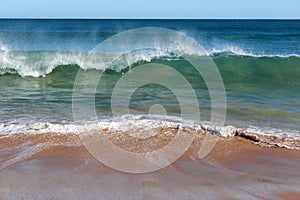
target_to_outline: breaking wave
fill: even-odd
[[[100,58],[107,56],[100,53],[96,53],[90,54],[90,52],[68,51],[64,51],[44,50],[40,51],[28,50],[11,50],[6,46],[0,42],[0,75],[9,74],[17,74],[23,77],[29,76],[32,77],[43,77],[52,72],[56,68],[60,66],[71,65],[76,65],[86,70],[86,63],[88,63],[91,56],[96,56]],[[246,51],[240,48],[232,46],[225,46],[221,48],[212,48],[206,53],[208,54],[191,49],[186,50],[184,46],[180,47],[171,44],[169,48],[159,49],[150,49],[140,50],[123,55],[108,65],[107,64],[99,63],[91,68],[102,70],[111,69],[119,72],[124,69],[140,62],[150,62],[155,59],[167,60],[169,61],[181,59],[183,55],[196,56],[210,56],[213,58],[225,57],[236,58],[242,57],[251,58],[277,58],[286,59],[293,58],[299,61],[300,55],[295,54],[283,55],[255,54]]]

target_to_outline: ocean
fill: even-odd
[[[102,123],[106,127],[122,129],[134,124],[134,130],[141,129],[148,131],[147,126],[163,126],[161,122],[177,124],[181,116],[179,101],[169,88],[156,84],[141,85],[130,97],[129,114],[116,116],[111,109],[112,102],[111,98],[117,83],[123,76],[141,65],[154,63],[169,66],[182,74],[190,84],[195,93],[199,106],[201,117],[197,124],[209,124],[211,117],[211,96],[203,79],[185,58],[185,55],[195,58],[209,57],[213,60],[221,75],[226,93],[226,112],[225,125],[229,125],[261,135],[280,137],[280,141],[288,139],[289,143],[285,143],[286,147],[300,149],[300,89],[300,20],[130,20],[95,20],[55,19],[0,19],[0,134],[4,135],[25,133],[32,134],[53,132],[65,134],[75,132],[79,125],[74,119],[73,101],[74,85],[78,71],[94,74],[103,73],[95,94],[95,110],[98,122]],[[203,55],[199,52],[193,50],[189,51],[180,47],[186,45],[179,38],[165,50],[157,43],[157,49],[141,49],[125,54],[111,65],[99,64],[89,68],[83,67],[91,52],[102,42],[121,32],[144,27],[154,27],[168,29],[179,32],[195,40],[201,45],[208,55]],[[155,108],[165,116],[149,115],[150,108]],[[126,42],[120,42],[120,49],[125,48]],[[162,105],[163,109],[159,106],[151,107],[151,105]],[[128,95],[126,89],[123,95]],[[188,125],[181,121],[184,127]],[[146,35],[142,40],[147,41]],[[140,35],[144,37],[141,30]]]

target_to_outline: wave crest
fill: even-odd
[[[217,56],[219,55],[228,56],[232,55],[237,56],[241,56],[259,58],[279,58],[300,57],[300,55],[298,54],[268,54],[258,53],[254,53],[248,50],[248,51],[236,46],[229,45],[225,45],[225,46],[211,48],[211,49],[209,52],[210,56]]]

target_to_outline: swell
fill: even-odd
[[[214,61],[218,67],[222,75],[222,77],[225,83],[240,83],[249,83],[269,85],[274,84],[279,88],[285,85],[295,85],[299,86],[300,82],[299,78],[300,70],[300,58],[295,56],[287,57],[260,57],[240,56],[215,56]]]

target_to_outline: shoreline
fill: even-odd
[[[64,197],[76,199],[85,198],[95,198],[114,199],[118,198],[145,199],[170,199],[179,198],[200,199],[204,198],[215,199],[258,199],[296,199],[300,197],[300,151],[282,148],[259,146],[244,138],[236,137],[220,139],[214,149],[203,159],[199,159],[197,154],[203,138],[197,138],[187,152],[179,159],[167,167],[151,173],[141,174],[130,174],[117,171],[107,167],[92,157],[82,144],[78,136],[70,134],[64,135],[50,133],[38,135],[18,135],[0,138],[0,168],[0,197],[4,199],[27,197],[25,198],[59,198]]]

